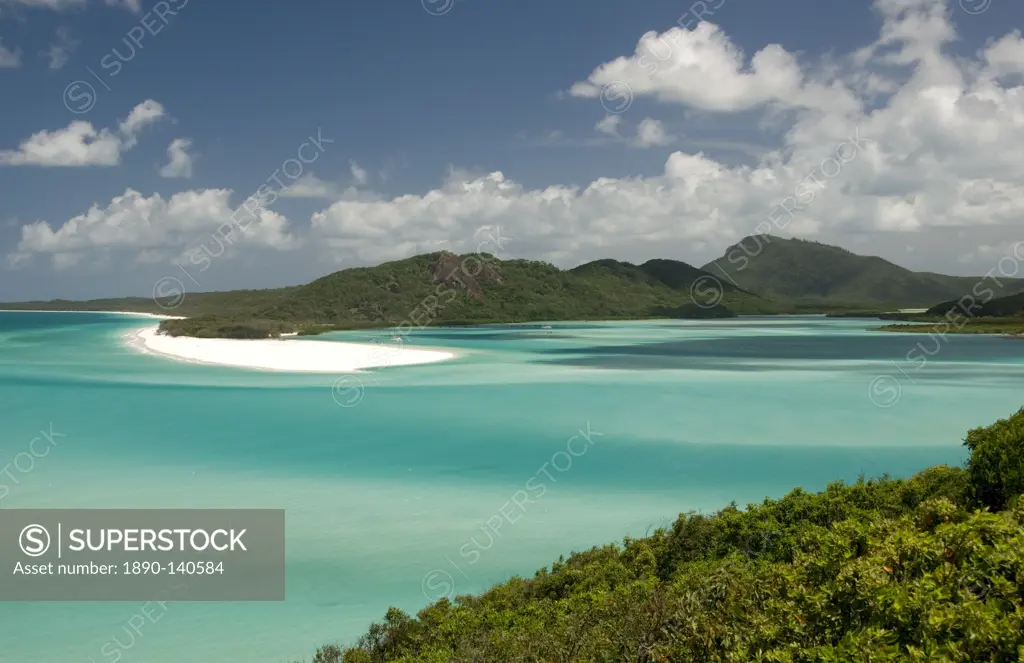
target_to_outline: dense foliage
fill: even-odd
[[[970,297],[943,302],[929,309],[927,313],[934,316],[948,316],[953,320],[965,317],[992,318],[1001,318],[1024,317],[1024,292],[1018,294],[990,299]]]
[[[1024,493],[1024,408],[1014,416],[1000,420],[991,426],[970,430],[965,443],[971,451],[968,467],[972,497],[980,504],[994,510],[1005,508],[1012,499]]]
[[[164,330],[174,335],[247,337],[275,335],[284,332],[314,333],[320,331],[371,326],[392,326],[409,329],[429,325],[476,324],[556,320],[627,319],[658,317],[730,317],[735,309],[750,313],[778,312],[780,306],[730,285],[719,284],[702,271],[679,261],[655,260],[639,266],[612,260],[599,261],[563,271],[547,263],[523,260],[500,260],[489,254],[456,255],[442,252],[424,255],[371,267],[342,270],[287,292],[277,298],[236,315],[201,315],[163,323]],[[691,290],[695,281],[703,276],[708,283],[698,291],[702,301],[695,302]],[[726,295],[731,307],[718,304]]]
[[[966,443],[973,453],[968,470],[937,466],[906,480],[861,480],[852,485],[834,484],[818,495],[797,489],[785,497],[740,509],[733,505],[714,515],[684,514],[668,530],[571,555],[527,579],[514,578],[478,596],[446,597],[411,616],[394,607],[351,648],[321,647],[315,663],[582,662],[820,663],[901,661],[1021,663],[1024,651],[1024,500],[1014,499],[1024,488],[1024,409],[1011,418],[969,433]]]
[[[724,274],[741,288],[769,298],[787,301],[801,301],[809,304],[846,303],[848,309],[867,308],[894,309],[933,306],[936,302],[959,298],[977,287],[981,277],[956,277],[924,272],[914,272],[877,257],[858,255],[842,248],[799,239],[787,239],[770,235],[758,235],[745,238],[728,249],[722,257],[704,266],[705,271],[715,274]],[[1010,294],[1024,290],[1024,280],[999,277],[999,281],[990,280],[984,285],[998,294]]]

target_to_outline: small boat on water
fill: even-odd
[[[397,335],[393,335],[390,339],[394,342],[401,342],[402,340],[402,338],[401,337]]]
[[[552,329],[552,326],[550,325],[545,325],[541,328],[546,329]]]

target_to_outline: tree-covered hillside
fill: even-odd
[[[165,322],[162,329],[171,334],[211,337],[263,338],[287,332],[314,333],[335,329],[381,326],[500,323],[557,320],[726,317],[738,314],[809,313],[861,310],[890,311],[901,308],[925,307],[978,291],[981,279],[912,272],[879,258],[860,256],[845,249],[809,241],[764,235],[747,238],[726,251],[726,255],[700,269],[676,260],[654,259],[639,265],[611,259],[597,260],[565,271],[540,260],[501,260],[484,253],[459,256],[445,252],[426,254],[374,266],[341,270],[305,285],[276,289],[168,295],[154,299],[137,298],[0,304],[0,309],[43,310],[119,310],[171,314],[190,318]],[[1024,280],[1002,278],[984,284],[998,295],[1024,291]]]
[[[1002,297],[970,296],[944,302],[934,306],[927,311],[927,315],[936,316],[947,316],[990,318],[1001,318],[1024,317],[1024,292],[1019,294]]]
[[[779,305],[731,286],[713,287],[696,303],[692,291],[695,280],[709,275],[681,261],[651,261],[640,266],[611,260],[599,261],[565,271],[545,262],[522,260],[500,260],[489,254],[456,255],[442,251],[365,268],[345,269],[288,291],[267,303],[235,315],[207,314],[163,323],[163,329],[174,335],[259,337],[289,331],[309,332],[367,326],[416,327],[433,324],[471,324],[560,320],[722,316],[731,312],[764,313],[779,311]],[[727,309],[719,304],[724,294],[728,296]]]
[[[900,316],[902,320],[917,324],[897,324],[881,327],[880,330],[909,333],[930,333],[935,335],[962,334],[998,334],[1011,337],[1024,337],[1024,293],[1003,297],[993,298],[993,293],[977,288],[978,295],[970,294],[937,305],[920,314]]]
[[[795,490],[785,497],[740,509],[734,505],[714,515],[682,514],[672,527],[649,536],[570,555],[529,578],[514,578],[479,595],[444,598],[412,616],[393,608],[348,650],[329,644],[316,652],[315,663],[459,662],[578,663],[625,661],[640,663],[819,663],[899,661],[965,663],[1019,663],[1024,660],[1024,472],[1024,412],[969,433],[965,442],[971,453],[967,468],[934,467],[906,480],[862,480],[852,485],[834,484],[818,495]]]
[[[810,303],[824,301],[849,303],[851,308],[876,308],[886,310],[932,306],[939,301],[957,299],[975,289],[982,277],[957,277],[908,270],[878,257],[858,255],[842,248],[800,239],[787,239],[770,235],[759,235],[746,238],[728,248],[722,257],[701,268],[725,280],[730,280],[742,288],[769,298]],[[1024,280],[999,277],[998,282],[989,280],[988,286],[998,291],[996,296],[1013,294],[1024,290]]]

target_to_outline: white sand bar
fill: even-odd
[[[185,319],[185,317],[150,313],[122,311],[104,311],[82,310],[67,311],[57,310],[37,310],[27,309],[5,310],[0,309],[0,313],[88,313],[93,314],[97,313],[144,317],[158,319]]]
[[[448,351],[403,347],[400,343],[386,344],[370,344],[306,340],[266,339],[260,340],[204,339],[184,336],[174,337],[157,333],[159,327],[151,326],[132,333],[128,338],[129,344],[139,350],[191,362],[276,371],[328,373],[351,372],[371,368],[432,363],[455,358],[456,354]]]

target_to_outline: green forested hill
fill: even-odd
[[[516,322],[551,320],[620,319],[654,317],[698,317],[779,311],[779,305],[731,286],[718,287],[706,273],[679,261],[651,261],[640,266],[612,260],[598,261],[565,271],[547,263],[524,260],[501,260],[486,254],[458,255],[440,252],[363,268],[346,269],[293,289],[236,315],[202,314],[183,321],[167,321],[162,326],[171,333],[205,336],[261,336],[284,331],[379,326]],[[704,299],[695,305],[691,288],[700,276],[707,278],[711,292],[701,292]]]
[[[933,306],[935,302],[955,299],[977,290],[981,279],[912,272],[879,258],[859,256],[841,248],[800,240],[756,235],[728,249],[724,257],[700,269],[676,260],[654,259],[639,265],[611,259],[596,260],[566,271],[544,262],[525,260],[500,260],[488,254],[457,255],[441,251],[373,266],[341,270],[304,285],[277,289],[186,294],[182,300],[133,298],[0,304],[0,308],[35,310],[119,310],[174,314],[190,318],[165,322],[162,327],[171,334],[260,338],[285,332],[316,333],[324,330],[368,326],[520,322],[550,320],[725,317],[730,315],[892,309]],[[1002,289],[994,281],[983,284],[1003,295],[1024,290],[1024,280],[1000,279]]]
[[[571,270],[572,274],[584,277],[611,274],[630,282],[646,284],[652,286],[662,286],[674,289],[688,289],[695,281],[703,276],[707,276],[707,272],[680,261],[664,259],[652,259],[638,266],[631,263],[608,259],[602,259],[583,264]],[[726,283],[727,294],[742,292]]]
[[[691,302],[690,287],[703,272],[682,262],[668,261],[656,277],[644,267],[611,260],[594,262],[566,271],[544,262],[523,260],[499,260],[487,254],[462,256],[446,253],[434,253],[368,268],[349,269],[334,273],[295,290],[262,314],[275,318],[311,320],[324,323],[381,320],[396,324],[421,314],[432,316],[440,321],[477,321],[481,322],[643,317],[652,314],[656,309],[676,307]],[[737,309],[769,310],[774,307],[759,297],[729,287],[730,300]]]
[[[899,318],[913,324],[896,324],[880,327],[881,331],[912,333],[928,333],[941,335],[956,334],[998,334],[1003,336],[1020,338],[1024,337],[1024,293],[1003,297],[988,299],[991,295],[979,289],[980,297],[969,295],[933,306],[922,314],[903,316]]]
[[[789,239],[768,235],[760,235],[746,238],[728,249],[722,257],[701,268],[723,279],[729,278],[744,289],[767,297],[781,300],[846,302],[854,308],[858,306],[891,310],[901,308],[929,307],[940,301],[959,298],[975,289],[982,277],[958,277],[922,272],[914,272],[877,257],[858,255],[842,248],[799,239]],[[1007,295],[1024,290],[1024,279],[999,278],[1004,287],[1000,290],[993,280],[986,285]]]
[[[920,663],[1020,663],[1024,658],[1024,422],[1024,409],[1014,416],[969,433],[965,443],[971,453],[967,468],[934,467],[906,480],[862,480],[852,485],[834,484],[818,495],[796,490],[784,497],[739,509],[732,505],[715,515],[682,514],[671,529],[657,530],[652,536],[572,554],[528,578],[513,578],[477,596],[446,597],[411,616],[393,607],[349,650],[331,644],[318,650],[313,663],[446,663],[455,661],[517,663],[847,663],[913,662]]]
[[[1024,317],[1024,292],[1019,294],[995,298],[986,302],[984,298],[962,300],[958,299],[944,302],[933,307],[927,311],[926,315],[933,316],[943,316],[948,313],[981,318],[1001,318]]]
[[[368,268],[349,269],[329,275],[296,290],[263,314],[275,318],[310,320],[326,323],[382,320],[397,324],[420,312],[443,321],[518,321],[597,318],[626,318],[650,315],[657,307],[676,307],[691,301],[689,288],[700,271],[684,263],[674,263],[676,271],[666,275],[668,282],[652,277],[636,266],[611,260],[599,261],[565,271],[543,262],[523,260],[499,260],[491,256],[457,256],[445,253],[434,253]],[[743,298],[736,303],[771,308],[755,296],[730,288]]]

